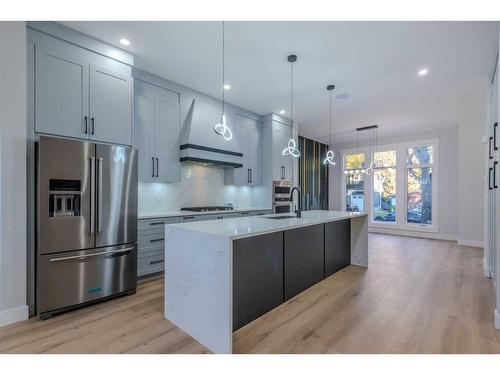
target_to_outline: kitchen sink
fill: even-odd
[[[268,217],[263,217],[261,218],[269,219],[273,219],[277,220],[281,219],[296,218],[295,214],[290,216],[284,216]]]

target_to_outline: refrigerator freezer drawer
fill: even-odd
[[[132,244],[87,250],[45,255],[40,255],[38,259],[39,265],[38,302],[39,300],[38,312],[41,314],[96,300],[135,289],[137,285],[137,251],[136,244]]]

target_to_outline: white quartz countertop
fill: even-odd
[[[169,217],[177,217],[199,215],[204,215],[211,214],[239,212],[258,211],[262,211],[271,210],[271,208],[255,207],[251,207],[249,208],[235,208],[231,210],[207,211],[202,212],[188,211],[169,211],[147,212],[143,212],[138,214],[138,219],[155,219]]]
[[[176,224],[170,224],[165,227],[167,231],[177,228],[184,230],[207,233],[215,235],[228,237],[234,239],[286,230],[328,222],[365,216],[368,215],[365,213],[338,211],[315,210],[311,211],[303,211],[301,219],[295,217],[283,219],[269,219],[269,217],[284,216],[290,216],[293,214],[273,214],[260,216],[231,218],[229,219],[214,221],[204,221]]]

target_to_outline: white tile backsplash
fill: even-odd
[[[236,208],[243,207],[252,207],[252,187],[241,186],[228,186],[224,185],[224,170],[219,167],[204,166],[193,164],[185,164],[181,166],[181,181],[177,183],[139,183],[138,194],[138,206],[139,214],[144,212],[167,211],[173,211],[178,210],[182,207],[193,206],[218,205],[223,205],[231,201]]]

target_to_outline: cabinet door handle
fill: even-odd
[[[159,158],[156,158],[156,176],[158,179],[159,173],[158,175],[159,171],[158,173],[159,169]]]
[[[163,261],[165,260],[158,260],[156,261],[150,261],[150,265],[161,263],[165,262]]]
[[[93,116],[91,119],[92,128],[91,126],[91,134],[94,135],[95,133],[95,119]]]
[[[252,183],[253,179],[253,171],[254,170],[250,169],[250,181],[248,182]]]
[[[489,137],[489,159],[493,159],[492,152],[492,143],[493,137]]]
[[[489,168],[488,177],[488,186],[489,190],[492,190],[493,189],[491,185],[491,176],[493,168],[491,167]]]
[[[155,170],[154,157],[152,157],[152,176],[154,179],[155,175]]]
[[[493,168],[493,188],[496,189],[498,188],[498,186],[496,182],[496,171],[498,163],[498,161],[494,161]]]
[[[162,225],[166,223],[164,222],[152,222],[149,224],[153,226],[156,225]]]
[[[86,116],[84,116],[85,128],[84,133],[87,134],[88,134],[88,117]]]
[[[250,169],[247,168],[247,183],[250,183]]]
[[[151,244],[152,243],[157,242],[164,241],[164,238],[159,238],[161,239],[150,239]]]
[[[498,150],[497,137],[498,122],[495,122],[493,128],[493,136],[494,140],[493,142],[494,146],[494,150],[496,151]]]
[[[182,220],[191,219],[195,219],[195,217],[193,216],[185,216],[181,218]]]

